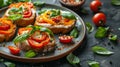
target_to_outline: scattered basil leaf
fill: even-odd
[[[79,11],[83,14],[88,14],[88,11],[85,9],[83,8]]]
[[[60,15],[60,10],[58,10],[52,9],[51,12],[50,17],[54,17]]]
[[[117,29],[120,30],[120,28]]]
[[[0,62],[3,62],[5,60],[2,58],[0,58]]]
[[[14,63],[10,62],[4,62],[4,64],[8,67],[15,67],[16,65]]]
[[[111,4],[113,5],[120,6],[120,0],[111,0]]]
[[[100,66],[99,62],[93,61],[88,61],[88,65],[91,67],[100,67]]]
[[[32,3],[36,6],[41,7],[45,5],[45,2],[38,2],[40,1]]]
[[[110,55],[114,53],[114,52],[107,50],[107,49],[100,46],[94,46],[93,48],[92,46],[92,51],[97,54],[104,55]]]
[[[117,39],[117,35],[113,34],[110,34],[108,38],[109,40],[116,41]]]
[[[62,12],[62,16],[65,18],[70,19],[76,19],[76,17],[74,16],[75,15],[70,12],[65,11],[67,12]]]
[[[88,33],[91,33],[94,29],[94,27],[88,22],[86,22],[86,25]]]
[[[95,34],[96,39],[97,38],[102,38],[106,37],[107,33],[107,32],[109,28],[99,27],[98,28]]]
[[[14,21],[22,18],[22,15],[20,14],[14,14],[9,16],[8,17],[8,18]]]
[[[25,53],[25,57],[30,58],[37,56],[36,55],[36,54],[33,50],[29,50],[29,51]]]
[[[18,0],[18,2],[33,2],[30,0]]]
[[[74,28],[70,33],[70,36],[74,36],[72,37],[77,38],[79,33],[78,29],[75,27]]]
[[[8,5],[12,3],[12,0],[0,0],[0,7],[3,7]]]
[[[69,63],[75,65],[73,64],[77,64],[80,63],[80,59],[76,56],[74,54],[70,53],[67,57],[67,59]]]

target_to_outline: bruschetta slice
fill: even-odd
[[[11,18],[10,19],[15,21],[15,23],[19,26],[26,26],[30,24],[34,24],[35,17],[36,15],[36,11],[34,7],[33,3],[29,2],[21,2],[17,3],[14,3],[10,5],[4,16],[5,17]]]
[[[71,31],[71,29],[75,26],[76,20],[75,16],[71,13],[67,11],[63,11],[58,9],[44,9],[40,11],[38,16],[37,17],[34,25],[47,27],[48,28],[52,30],[53,32],[53,33],[57,34],[58,33],[64,33],[62,34],[67,33],[70,31]]]
[[[52,35],[51,36],[49,32],[45,31],[45,29],[48,30],[47,28],[43,28],[42,30],[42,27],[37,27],[39,26],[35,27],[37,26],[33,26],[34,28],[29,27],[21,28],[18,30],[18,35],[14,40],[14,41],[17,47],[18,47],[22,50],[25,51],[34,50],[36,52],[49,52],[54,50],[55,48],[55,40],[53,36]],[[28,36],[27,37],[25,40],[21,41],[22,40],[18,41],[17,40],[17,37],[19,40],[19,37],[23,37],[24,39],[24,36]],[[18,42],[15,42],[15,40],[17,41]]]
[[[6,19],[8,18],[0,18],[0,42],[6,41],[10,41],[14,36],[16,29],[16,25],[11,22],[13,21]]]

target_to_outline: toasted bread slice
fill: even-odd
[[[23,3],[21,2],[19,3],[15,3],[10,5],[7,11],[5,12],[4,17],[6,17],[10,16],[9,11],[13,8],[20,8],[20,7],[24,8],[22,13],[21,13],[23,17],[17,20],[15,20],[16,25],[19,26],[26,26],[32,24],[34,24],[35,19],[36,15],[36,9],[33,7],[29,8],[31,7],[25,6],[27,3]],[[25,9],[28,10],[32,11],[31,12],[31,15],[29,17],[24,17],[24,13]],[[28,16],[30,14],[26,15]],[[18,7],[18,5],[19,5],[19,6]]]
[[[11,23],[10,28],[11,29],[5,30],[0,30],[1,31],[5,32],[10,31],[10,32],[6,34],[2,33],[0,33],[0,42],[7,41],[13,40],[12,39],[14,36],[16,29],[16,25],[12,23],[13,22],[4,18],[0,18],[0,22],[4,21],[5,22],[9,22],[10,25]]]

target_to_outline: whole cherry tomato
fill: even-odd
[[[94,0],[96,1],[92,1],[90,4],[90,9],[94,12],[99,12],[99,10],[102,5],[102,3],[98,0]]]
[[[92,19],[95,25],[97,26],[101,26],[105,25],[106,21],[106,17],[104,13],[98,13],[94,15]]]
[[[11,54],[16,55],[20,53],[20,49],[18,47],[12,46],[8,46],[9,51],[10,49]]]
[[[65,36],[60,36],[59,39],[60,42],[63,43],[71,43],[72,41],[72,37],[71,36],[63,35]]]
[[[0,30],[6,30],[10,29],[10,25],[6,24],[0,23]]]

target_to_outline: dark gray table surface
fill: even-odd
[[[111,0],[101,0],[101,1],[103,4],[101,11],[103,11],[105,13],[107,17],[107,21],[106,25],[110,27],[111,30],[112,28],[112,33],[117,34],[118,36],[118,42],[116,43],[111,42],[107,39],[109,38],[99,39],[94,38],[95,30],[96,32],[96,26],[95,29],[92,33],[86,35],[86,38],[82,45],[84,45],[84,47],[80,47],[76,50],[73,53],[80,58],[81,61],[79,65],[77,66],[80,67],[89,67],[87,63],[88,60],[95,60],[99,62],[100,62],[100,66],[103,67],[120,67],[120,62],[119,64],[120,60],[120,30],[117,29],[120,28],[120,6],[115,6],[111,5]],[[66,59],[66,57],[64,57],[58,60],[48,62],[44,63],[36,63],[38,64],[27,63],[17,62],[6,59],[5,60],[5,61],[9,61],[15,63],[16,65],[16,67],[72,67],[72,65],[70,65]],[[94,54],[91,50],[91,47],[95,45],[99,45],[104,47],[116,53],[112,54],[114,55],[108,56],[102,56]],[[89,5],[92,0],[86,0],[85,4],[82,7],[86,9],[86,11],[87,9],[89,14],[88,15],[84,15],[79,12],[77,12],[82,18],[85,22],[90,22],[94,27],[94,24],[92,22],[92,16],[94,15],[91,10],[90,11]],[[47,3],[53,4],[60,5],[58,0],[40,0],[43,1]],[[0,67],[4,67],[6,66],[2,63],[0,63]],[[33,0],[35,1],[37,0]]]

